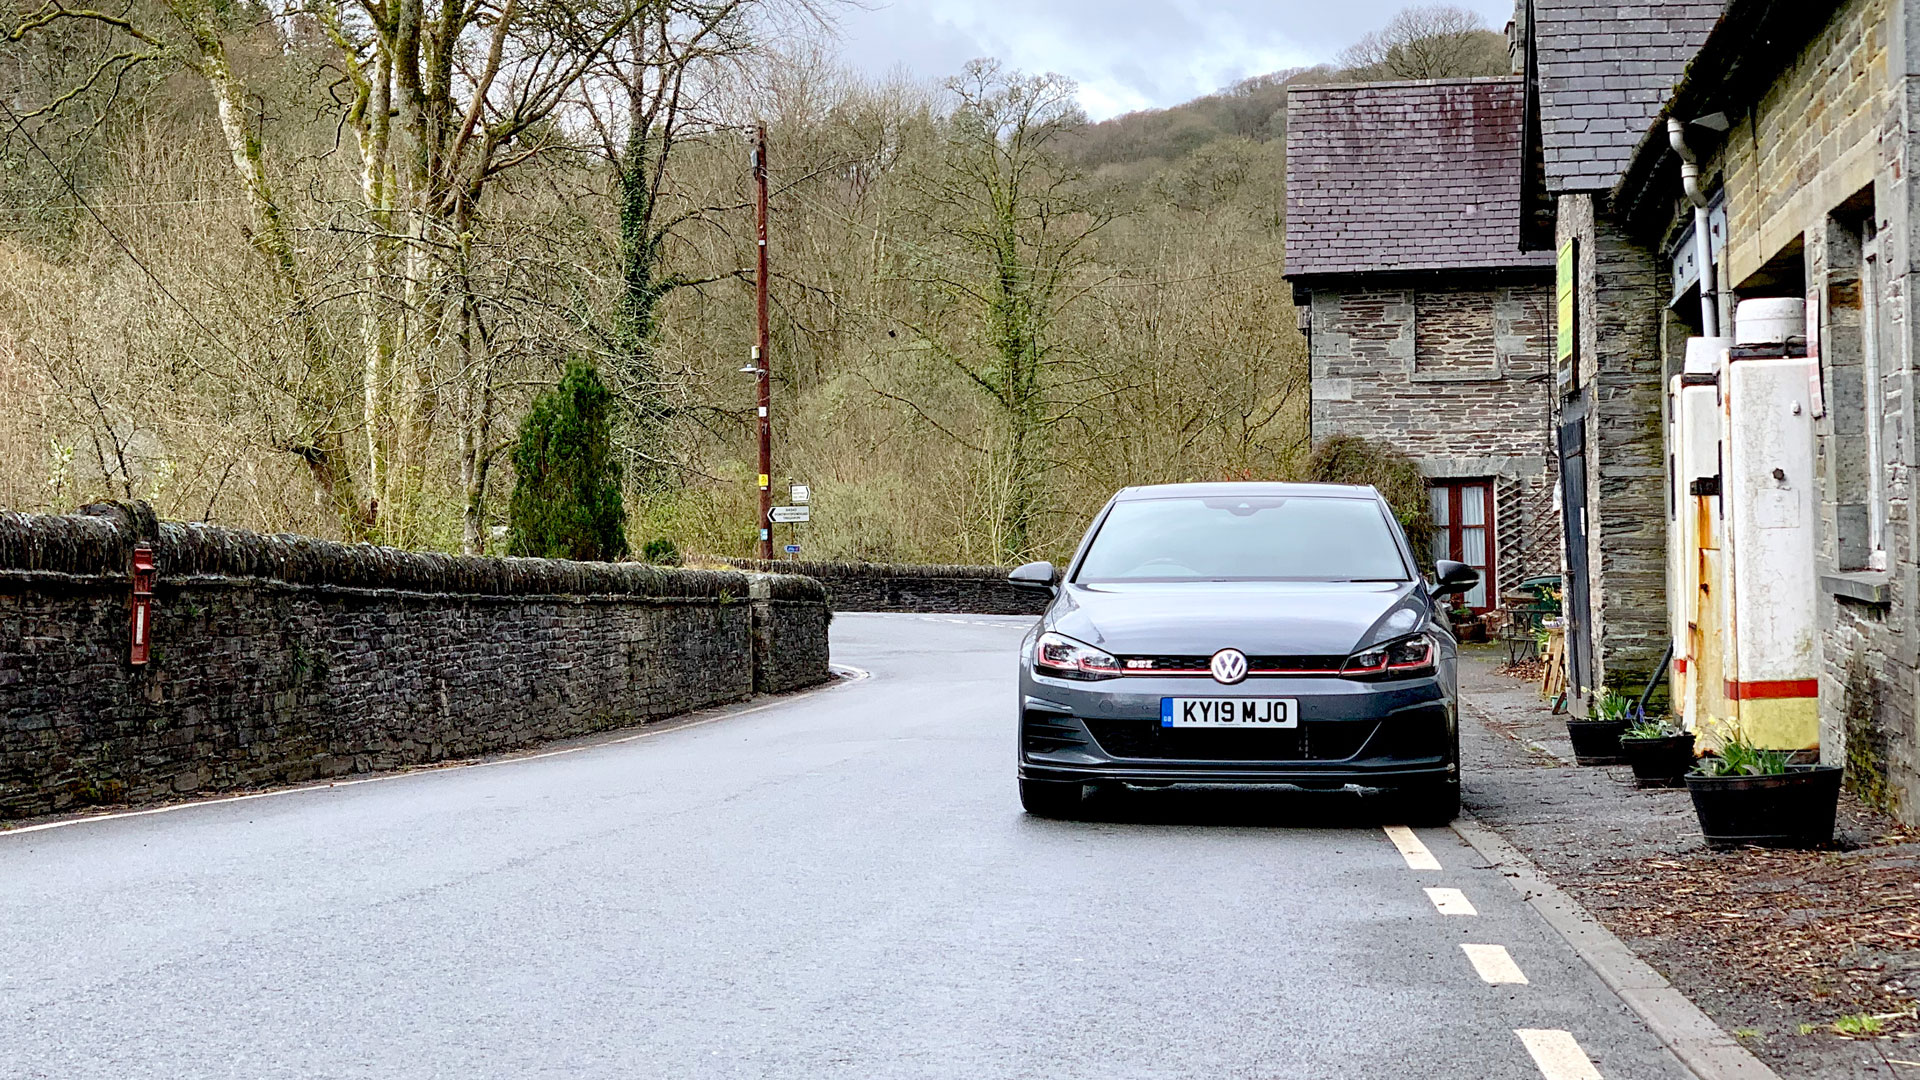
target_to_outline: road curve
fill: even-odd
[[[707,724],[565,754],[0,836],[0,1069],[6,1077],[362,1077],[1197,1078],[1574,1078],[1588,1059],[1610,1080],[1688,1075],[1501,878],[1448,830],[1418,830],[1406,855],[1357,798],[1129,792],[1084,824],[1022,816],[1013,785],[1013,651],[1026,623],[1009,617],[839,615],[834,656],[873,677]]]

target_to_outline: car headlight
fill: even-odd
[[[1037,673],[1063,678],[1087,680],[1096,680],[1117,677],[1123,673],[1118,660],[1110,654],[1060,634],[1048,632],[1041,635],[1037,643],[1034,655],[1034,668]]]
[[[1418,634],[1350,655],[1343,667],[1342,676],[1415,676],[1434,671],[1437,649],[1434,639],[1429,634]]]

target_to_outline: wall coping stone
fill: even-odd
[[[282,585],[334,591],[511,597],[564,596],[640,597],[661,600],[749,600],[759,591],[766,599],[825,602],[826,590],[819,582],[791,573],[765,574],[760,584],[747,572],[664,568],[642,563],[610,563],[419,552],[366,544],[345,544],[290,534],[263,534],[208,524],[159,521],[144,503],[93,504],[72,515],[38,515],[0,510],[0,579],[53,581],[64,577],[76,584],[126,581],[133,545],[144,538],[153,544],[159,585]]]

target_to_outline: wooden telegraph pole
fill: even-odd
[[[756,297],[757,337],[753,351],[758,391],[757,417],[759,462],[758,478],[758,558],[770,561],[774,555],[771,534],[771,457],[768,238],[768,184],[766,132],[764,123],[756,125],[753,158],[753,173],[757,190],[757,252]]]

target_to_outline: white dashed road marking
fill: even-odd
[[[1517,966],[1504,946],[1485,944],[1468,944],[1462,943],[1461,947],[1482,979],[1489,984],[1527,984],[1528,980]]]
[[[1602,1080],[1601,1075],[1570,1033],[1564,1030],[1542,1029],[1515,1029],[1515,1033],[1532,1056],[1546,1080]]]
[[[1429,887],[1424,890],[1440,915],[1476,916],[1478,912],[1461,890],[1454,888],[1441,888]]]
[[[1438,870],[1442,867],[1429,850],[1410,828],[1403,826],[1385,826],[1384,832],[1403,856],[1409,868],[1415,870]]]

